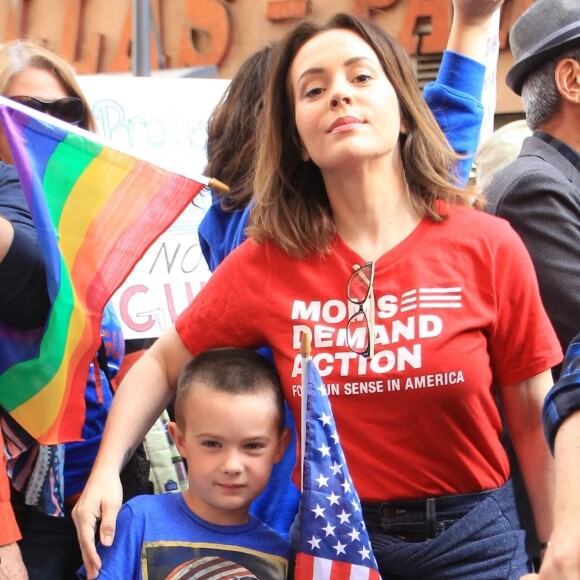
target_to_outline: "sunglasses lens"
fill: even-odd
[[[75,97],[68,97],[51,102],[46,108],[46,112],[55,117],[70,124],[77,124],[81,122],[84,116],[84,107],[82,101]]]
[[[13,101],[40,112],[46,113],[67,123],[77,125],[83,120],[85,113],[85,109],[82,101],[76,97],[68,97],[49,102],[46,102],[36,98],[28,96],[16,96],[11,98]]]
[[[360,310],[353,314],[348,321],[347,328],[347,343],[350,350],[358,354],[365,354],[369,349],[369,326],[367,316],[363,310]]]
[[[348,299],[355,304],[362,304],[367,300],[371,285],[372,273],[372,265],[368,264],[356,270],[351,276],[347,288]]]
[[[32,97],[24,96],[15,96],[10,98],[13,101],[20,104],[35,110],[39,112],[45,112],[46,107],[45,104],[41,101]]]

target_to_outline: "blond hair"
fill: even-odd
[[[84,129],[95,132],[96,124],[88,102],[81,90],[71,66],[59,56],[41,45],[29,40],[18,40],[0,45],[0,95],[5,94],[13,78],[17,75],[30,68],[35,68],[48,71],[59,80],[68,96],[80,98],[84,106],[85,114],[79,126]]]

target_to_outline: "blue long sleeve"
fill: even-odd
[[[462,186],[467,183],[475,154],[478,148],[479,137],[483,116],[483,106],[481,102],[486,67],[480,63],[462,55],[451,51],[445,51],[443,57],[436,81],[426,85],[423,94],[425,100],[453,149],[458,153],[466,155],[464,159],[460,161],[457,168],[458,181]]]

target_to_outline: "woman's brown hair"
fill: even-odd
[[[400,135],[402,162],[413,204],[420,216],[427,216],[437,222],[445,220],[445,214],[440,212],[437,200],[443,200],[448,206],[473,204],[474,192],[457,187],[455,172],[459,156],[454,153],[424,101],[414,75],[411,60],[401,45],[372,21],[345,14],[338,14],[325,24],[318,23],[311,19],[303,19],[289,32],[279,45],[270,68],[270,79],[264,99],[264,110],[260,118],[254,187],[255,204],[250,219],[249,235],[258,242],[270,238],[291,255],[300,256],[328,251],[335,232],[331,210],[321,172],[313,162],[302,160],[302,148],[294,117],[294,105],[289,75],[295,56],[303,45],[314,36],[329,30],[344,29],[356,32],[374,51],[398,97],[402,120],[409,131]]]
[[[244,209],[250,202],[253,196],[253,170],[256,152],[256,134],[258,118],[263,106],[263,100],[269,66],[274,49],[274,44],[268,44],[247,59],[233,78],[227,90],[214,110],[207,124],[207,163],[204,173],[216,177],[230,187],[229,192],[214,191],[212,195],[220,197],[223,210]]]

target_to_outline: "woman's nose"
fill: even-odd
[[[352,101],[350,96],[343,91],[337,91],[332,95],[330,105],[334,108],[338,107],[342,105],[349,105]]]

